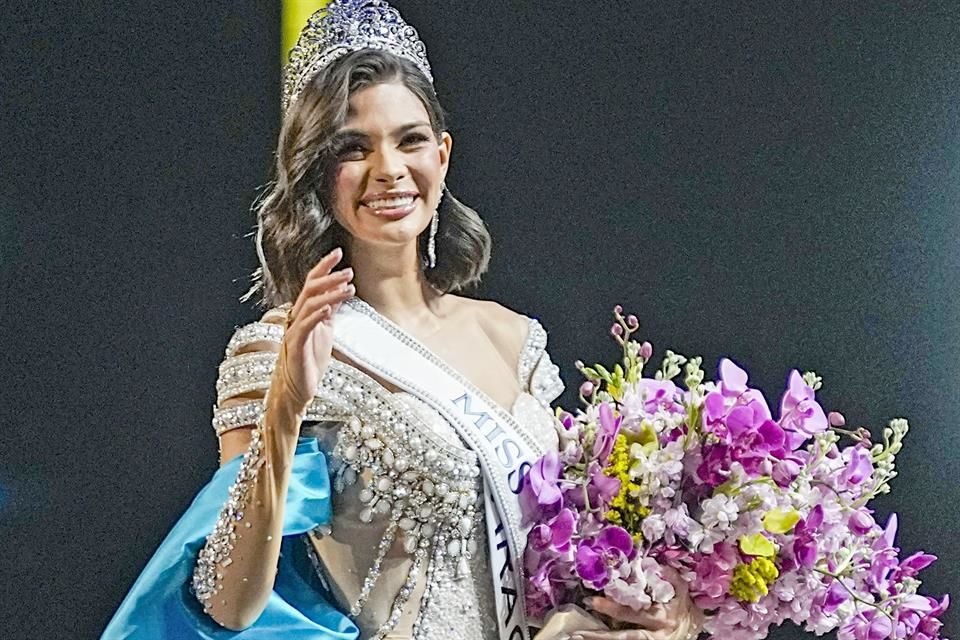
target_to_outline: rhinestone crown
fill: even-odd
[[[328,5],[311,16],[290,53],[288,63],[284,69],[282,107],[284,111],[294,102],[308,81],[322,69],[343,55],[363,49],[379,49],[388,51],[414,63],[432,84],[433,79],[426,53],[426,48],[414,28],[404,21],[397,10],[383,0],[332,0]]]

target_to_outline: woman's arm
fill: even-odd
[[[283,381],[285,364],[282,354],[278,359],[271,386],[267,394],[265,411],[260,423],[252,429],[245,429],[247,445],[237,478],[230,490],[230,497],[198,558],[193,583],[195,593],[209,615],[222,626],[234,630],[246,628],[255,622],[265,607],[275,580],[283,528],[284,508],[299,426],[307,405],[293,399]]]
[[[194,593],[208,614],[220,625],[232,630],[244,629],[254,623],[263,611],[272,592],[277,570],[284,520],[284,508],[301,422],[330,360],[332,347],[333,316],[338,306],[353,294],[350,269],[330,273],[341,254],[336,250],[321,260],[308,276],[302,292],[288,315],[286,328],[266,395],[263,415],[255,426],[230,430],[221,437],[221,465],[243,451],[243,459],[228,500],[198,557],[193,580]],[[276,345],[269,344],[268,349],[277,351]]]

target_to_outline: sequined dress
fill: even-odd
[[[316,440],[329,462],[333,487],[333,522],[305,533],[303,549],[336,605],[356,623],[362,638],[438,638],[482,640],[498,638],[482,502],[483,483],[477,458],[447,421],[424,401],[408,392],[391,392],[358,368],[333,360],[305,417],[301,434]],[[217,383],[218,399],[213,422],[218,433],[256,423],[263,409],[262,394],[269,388],[278,346],[283,337],[283,309],[269,311],[261,320],[239,328],[229,342]],[[528,335],[516,369],[522,390],[510,413],[545,448],[556,446],[555,421],[549,405],[564,389],[557,370],[546,351],[547,335],[538,320],[528,318]],[[210,552],[218,534],[229,532],[231,514],[224,510],[217,528],[202,551],[192,583],[202,601],[205,589],[215,590],[216,557]]]

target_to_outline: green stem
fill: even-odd
[[[840,572],[834,574],[820,569],[814,568],[816,572],[833,578],[838,581],[841,585],[849,594],[855,602],[874,608],[884,614],[892,622],[896,622],[890,613],[883,609],[880,605],[890,601],[886,600],[876,603],[870,602],[861,598],[841,580],[839,576]]]

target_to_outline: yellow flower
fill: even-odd
[[[617,478],[620,482],[620,488],[618,494],[611,501],[610,508],[606,514],[607,520],[624,528],[636,539],[642,538],[641,527],[642,521],[650,512],[650,508],[640,504],[633,496],[639,492],[641,488],[639,484],[634,482],[630,474],[631,459],[629,453],[630,444],[626,435],[620,432],[615,440],[613,449],[610,456],[608,466],[603,469],[604,475]]]
[[[765,557],[756,557],[749,563],[740,563],[735,567],[729,590],[731,595],[744,602],[757,602],[760,598],[768,593],[769,587],[779,575],[777,568],[771,560]]]

